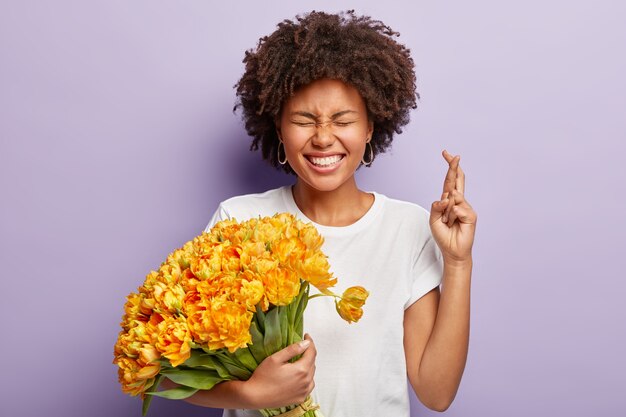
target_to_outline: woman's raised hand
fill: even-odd
[[[258,409],[265,408],[275,408],[302,403],[314,388],[314,381],[316,349],[311,337],[307,334],[303,341],[292,344],[268,357],[262,361],[245,384],[246,396],[254,407]],[[302,353],[301,358],[291,364],[290,359]]]
[[[443,185],[443,192],[440,200],[433,202],[430,214],[430,226],[433,237],[441,250],[445,262],[466,262],[471,260],[471,250],[473,245],[477,215],[464,197],[465,181],[465,175],[459,164],[460,155],[454,156],[445,150],[441,153],[449,165]]]

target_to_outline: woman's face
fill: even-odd
[[[299,178],[312,188],[321,191],[330,191],[335,190],[352,178],[365,152],[366,144],[371,138],[373,131],[373,123],[369,121],[364,100],[355,88],[338,80],[325,78],[313,82],[300,88],[284,103],[281,115],[277,123],[278,134],[283,143],[288,162]]]

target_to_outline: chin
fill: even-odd
[[[317,178],[304,178],[299,175],[299,180],[308,188],[321,192],[331,192],[336,190],[342,187],[350,178],[345,179],[329,178],[325,179]]]

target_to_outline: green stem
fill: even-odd
[[[325,296],[338,298],[342,298],[343,297],[333,294],[327,294],[319,293],[308,297],[309,300],[311,300],[311,299]]]

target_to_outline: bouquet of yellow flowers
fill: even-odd
[[[114,350],[114,362],[118,367],[119,381],[125,393],[143,398],[143,415],[147,412],[152,395],[173,399],[185,399],[200,390],[210,389],[217,383],[229,380],[247,380],[266,357],[303,338],[303,313],[310,298],[324,295],[334,297],[337,311],[345,321],[354,322],[359,321],[368,292],[363,287],[351,287],[340,296],[330,290],[336,283],[326,257],[321,250],[323,239],[312,225],[303,223],[290,214],[283,213],[239,223],[232,219],[219,222],[207,233],[203,233],[170,254],[157,271],[151,271],[138,291],[127,296],[120,332]],[[265,416],[276,416],[300,406],[295,404],[284,408],[259,410]],[[178,387],[162,391],[157,390],[162,377],[170,378]],[[307,407],[300,407],[304,416],[321,416],[320,412],[306,400]],[[309,296],[310,285],[316,287],[321,293]]]

